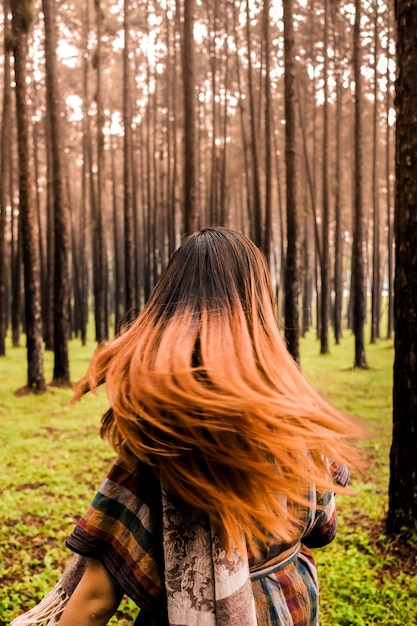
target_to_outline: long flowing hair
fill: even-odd
[[[332,489],[325,459],[341,463],[357,463],[357,453],[350,441],[352,435],[362,436],[359,426],[323,399],[306,380],[286,348],[276,319],[273,294],[266,261],[259,249],[243,234],[221,227],[210,227],[188,236],[174,254],[143,310],[131,326],[109,344],[99,347],[93,356],[86,375],[75,385],[75,399],[105,382],[110,407],[101,428],[119,454],[126,448],[139,460],[153,467],[163,484],[190,505],[206,512],[216,524],[227,545],[233,540],[239,545],[243,535],[251,547],[264,546],[274,537],[288,542],[302,532],[302,511],[312,482],[320,490]]]

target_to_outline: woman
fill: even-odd
[[[302,626],[318,624],[318,585],[314,561],[309,547],[321,547],[332,540],[336,532],[335,492],[342,492],[349,476],[344,464],[357,463],[357,456],[348,439],[362,434],[358,426],[322,399],[303,376],[286,349],[277,324],[268,269],[263,255],[247,237],[224,227],[205,228],[188,237],[174,254],[142,313],[133,324],[111,343],[97,349],[86,375],[75,387],[75,399],[105,383],[110,407],[103,420],[102,433],[108,437],[119,457],[90,507],[68,540],[68,547],[88,559],[88,565],[60,618],[60,626],[106,624],[125,592],[141,607],[138,623],[181,625]]]

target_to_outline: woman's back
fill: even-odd
[[[336,531],[334,492],[344,491],[345,464],[356,463],[358,454],[349,441],[363,432],[352,420],[326,402],[306,381],[284,345],[276,319],[274,298],[265,257],[247,237],[224,227],[206,228],[186,238],[174,255],[139,318],[110,344],[98,347],[86,375],[75,387],[76,399],[105,382],[109,403],[101,428],[120,457],[68,541],[69,548],[94,561],[92,569],[88,567],[63,614],[63,626],[71,625],[71,616],[81,610],[94,589],[95,576],[99,574],[116,599],[124,592],[142,609],[138,622],[157,617],[159,626],[165,618],[169,626],[316,626],[318,617],[318,587],[315,565],[310,549],[331,542]]]
[[[125,445],[136,458],[156,468],[163,483],[188,504],[205,512],[216,522],[226,546],[232,539],[238,546],[243,535],[253,553],[267,543],[271,534],[288,543],[298,535],[298,510],[308,503],[309,484],[313,483],[324,492],[332,482],[324,459],[331,458],[342,464],[355,459],[355,452],[347,441],[358,430],[351,420],[329,405],[306,381],[284,345],[278,326],[268,268],[262,254],[254,244],[243,235],[229,229],[217,227],[204,229],[188,237],[174,255],[144,310],[130,328],[109,345],[99,348],[90,365],[89,372],[76,388],[77,396],[105,381],[111,409],[108,413],[103,428],[118,451]]]

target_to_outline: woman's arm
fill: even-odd
[[[90,559],[86,570],[79,583],[75,589],[59,621],[59,626],[105,626],[116,610],[122,598],[122,594],[118,588],[110,575],[99,560]]]
[[[337,516],[334,492],[325,492],[317,501],[318,507],[313,523],[301,540],[308,548],[317,548],[322,547],[330,543],[335,538],[337,530]]]

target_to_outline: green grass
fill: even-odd
[[[72,391],[50,386],[45,394],[16,396],[15,392],[26,384],[26,351],[22,348],[9,348],[7,356],[0,360],[0,386],[2,390],[0,401],[0,446],[4,453],[3,471],[0,476],[0,625],[7,625],[11,618],[36,603],[54,586],[70,556],[64,544],[66,538],[86,508],[114,458],[114,452],[99,436],[100,418],[106,406],[106,400],[103,392],[85,398],[81,403],[71,405]],[[85,372],[94,346],[82,347],[75,340],[70,347],[71,370],[74,381]],[[47,353],[45,357],[46,380],[52,380],[52,355]],[[123,620],[121,610],[113,623],[132,623],[133,619]],[[122,607],[132,613],[130,603],[124,603]]]
[[[0,359],[0,445],[3,452],[3,471],[0,475],[0,626],[8,624],[11,618],[39,601],[54,585],[70,556],[64,545],[65,539],[90,501],[114,457],[112,450],[99,437],[100,417],[106,405],[105,394],[91,395],[75,405],[71,405],[71,390],[50,387],[44,395],[15,395],[15,391],[26,384],[26,353],[24,348],[9,349],[7,357]],[[363,476],[354,475],[352,483],[356,491],[354,496],[338,496],[340,526],[338,535],[333,544],[315,553],[318,563],[321,592],[321,626],[370,625],[410,626],[417,623],[417,583],[415,551],[401,550],[390,542],[384,533],[389,472],[388,460],[391,432],[391,401],[393,350],[392,342],[382,341],[367,348],[369,370],[353,370],[353,341],[347,335],[340,346],[332,345],[330,355],[320,356],[318,344],[312,333],[301,341],[302,366],[307,377],[337,406],[363,419],[373,436],[363,444],[368,464]],[[70,345],[71,371],[74,380],[84,373],[94,346],[82,347],[77,340]],[[132,624],[136,611],[128,601],[111,622],[125,625]],[[46,379],[52,379],[52,354],[45,354]]]

